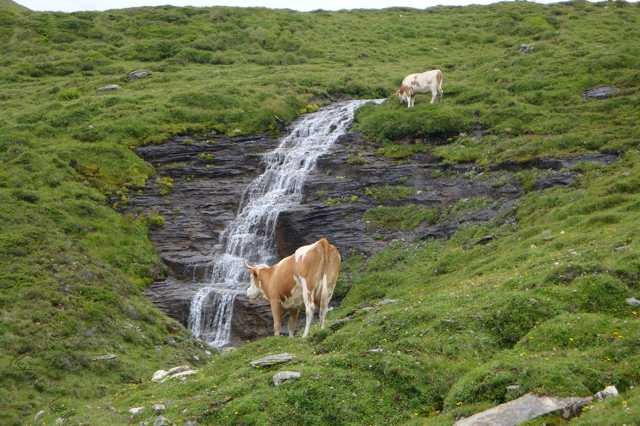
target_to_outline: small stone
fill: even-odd
[[[198,426],[198,423],[195,421],[189,420],[184,423],[184,426]]]
[[[94,361],[106,361],[113,360],[117,359],[117,355],[113,354],[108,354],[99,356],[93,358]]]
[[[631,306],[637,307],[640,306],[640,300],[634,297],[631,297],[626,299],[626,303]]]
[[[519,390],[520,386],[521,385],[508,385],[507,387],[506,385],[506,390],[509,391],[515,391]]]
[[[119,85],[115,84],[111,84],[100,87],[96,90],[101,91],[115,91],[120,89],[121,88]]]
[[[542,238],[543,240],[548,241],[553,240],[553,238],[554,238],[552,233],[551,230],[544,230],[542,233]]]
[[[290,371],[281,371],[274,374],[273,378],[273,382],[275,386],[279,386],[285,382],[291,380],[295,380],[301,377],[301,373],[300,372]]]
[[[65,420],[64,418],[60,417],[59,417],[55,420],[54,424],[55,426],[59,426],[64,424]]]
[[[169,375],[173,375],[172,376],[185,371],[191,370],[191,367],[187,365],[182,365],[170,369],[168,372]]]
[[[166,409],[166,406],[163,404],[155,404],[154,403],[153,408],[154,413],[159,414],[163,413]]]
[[[169,425],[169,421],[164,417],[162,416],[158,416],[160,417],[157,417],[154,423],[154,426],[165,426]]]
[[[251,361],[249,364],[255,368],[264,367],[290,362],[296,357],[288,353],[280,353],[282,354],[269,355],[254,361]]]
[[[615,397],[619,395],[619,393],[616,387],[612,385],[606,387],[602,391],[600,391],[595,394],[595,398],[599,400],[603,400],[610,397]]]
[[[151,380],[158,383],[164,381],[162,380],[166,379],[169,374],[170,373],[165,370],[157,370],[153,375]]]
[[[225,347],[221,349],[221,354],[223,355],[227,355],[235,351],[237,349],[234,347]]]
[[[151,72],[146,70],[135,70],[137,71],[133,71],[128,74],[128,80],[135,80],[143,78],[145,78],[151,75]]]
[[[128,410],[129,412],[132,416],[136,416],[144,411],[144,407],[133,407]]]
[[[534,48],[534,45],[528,44],[521,44],[519,48],[519,51],[522,53],[527,54],[533,52]]]
[[[185,371],[181,371],[180,373],[174,374],[169,376],[169,379],[180,379],[185,380],[187,376],[189,376],[197,373],[197,370],[189,370]]]
[[[618,89],[612,86],[608,86],[600,86],[594,87],[584,91],[582,95],[584,99],[600,99],[598,100],[606,99],[614,95],[618,92]]]
[[[37,424],[41,422],[45,414],[45,410],[41,410],[37,412],[34,417],[34,423]]]
[[[494,240],[494,236],[492,235],[485,235],[479,239],[473,244],[478,245],[483,245],[488,243],[493,240]]]
[[[396,303],[399,301],[395,299],[385,298],[378,302],[378,305],[384,305]]]
[[[372,353],[380,353],[384,352],[384,349],[382,348],[376,347],[378,348],[373,348],[368,350],[367,352]]]

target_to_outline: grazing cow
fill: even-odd
[[[432,96],[431,100],[431,104],[433,104],[439,95],[441,99],[443,95],[442,83],[443,84],[443,72],[437,69],[424,72],[423,73],[411,74],[404,78],[400,87],[395,94],[403,103],[406,102],[409,109],[415,105],[415,95],[419,93],[425,93],[430,92]]]
[[[289,336],[293,337],[300,310],[304,306],[306,314],[306,324],[303,337],[307,337],[316,306],[319,306],[319,317],[323,329],[329,304],[334,290],[340,269],[341,259],[338,249],[323,238],[314,243],[298,248],[294,254],[283,259],[273,266],[263,265],[246,265],[250,273],[250,286],[247,290],[247,296],[252,300],[261,295],[270,302],[274,324],[274,335],[280,335],[282,317],[285,312],[289,313]]]

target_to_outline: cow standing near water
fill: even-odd
[[[406,102],[408,108],[413,107],[415,102],[415,95],[419,93],[425,93],[430,92],[432,96],[430,104],[434,104],[438,96],[442,99],[443,93],[442,85],[443,83],[443,74],[441,70],[437,69],[421,73],[411,74],[404,78],[400,87],[396,92],[395,95],[400,98],[401,102]]]
[[[290,314],[288,326],[289,336],[293,337],[300,311],[304,306],[306,317],[306,325],[304,330],[303,337],[307,337],[316,307],[319,309],[319,315],[322,329],[324,326],[329,304],[334,291],[341,264],[341,258],[338,249],[323,238],[314,243],[298,248],[294,254],[283,259],[275,265],[246,265],[250,273],[250,286],[247,290],[247,295],[252,301],[261,295],[270,303],[273,319],[274,335],[280,335],[282,316],[286,313]]]

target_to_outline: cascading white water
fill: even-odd
[[[192,300],[190,309],[189,326],[194,336],[203,340],[212,346],[221,347],[229,342],[235,296],[245,289],[248,283],[248,274],[243,262],[271,264],[275,259],[275,245],[274,236],[276,223],[279,213],[301,203],[304,179],[314,167],[318,158],[327,152],[337,139],[347,131],[353,120],[355,112],[363,103],[380,101],[355,100],[337,103],[305,116],[295,123],[289,135],[283,138],[278,147],[264,156],[265,172],[250,183],[244,193],[237,216],[226,228],[221,237],[222,252],[215,254],[216,260],[212,266],[210,280],[196,294]]]

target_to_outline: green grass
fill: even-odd
[[[433,9],[302,13],[261,9],[163,7],[69,14],[29,12],[6,0],[0,2],[0,222],[0,424],[23,424],[42,408],[49,424],[60,416],[91,424],[127,423],[129,406],[165,401],[171,421],[193,418],[204,424],[228,423],[337,424],[423,423],[440,424],[530,391],[560,394],[587,394],[613,383],[625,394],[618,400],[595,405],[583,422],[631,422],[638,403],[637,312],[623,303],[626,296],[637,295],[640,270],[638,248],[640,96],[640,8],[637,4],[577,2],[551,5],[520,3]],[[521,174],[528,193],[517,209],[517,221],[462,228],[450,241],[391,246],[370,260],[351,257],[339,285],[346,294],[342,306],[330,314],[331,320],[353,313],[354,319],[335,331],[316,331],[309,342],[272,338],[246,346],[229,356],[217,357],[186,383],[148,383],[152,371],[192,361],[203,354],[179,325],[163,316],[142,294],[143,287],[164,274],[148,238],[148,227],[163,225],[160,217],[123,216],[113,208],[125,206],[129,195],[155,174],[130,148],[180,133],[214,130],[224,134],[279,133],[296,117],[340,97],[377,98],[391,95],[405,74],[437,67],[445,72],[444,102],[431,106],[423,95],[410,111],[394,100],[360,109],[356,126],[382,155],[402,162],[419,153],[432,153],[448,163],[474,162],[485,167],[504,161],[590,152],[620,152],[624,158],[613,167],[583,167],[584,176],[572,187],[533,192],[534,175]],[[273,390],[269,372],[251,370],[246,361],[261,354],[288,350],[297,354],[304,379]],[[381,226],[412,228],[430,216],[412,216],[418,209],[398,215],[386,209],[369,212]],[[597,84],[614,84],[620,92],[604,101],[582,100],[581,91]],[[125,75],[136,69],[150,69],[151,77],[128,82]],[[399,302],[357,311],[388,296]],[[525,55],[517,52],[520,43],[534,43],[535,52]],[[99,362],[92,359],[111,352],[119,356],[115,362]],[[489,233],[495,239],[482,247],[470,243]],[[120,91],[101,93],[96,88],[116,83]],[[487,130],[487,137],[473,138],[475,128]],[[518,392],[505,393],[508,384],[519,384]],[[163,191],[171,191],[171,182],[160,181]],[[384,347],[384,353],[367,353],[372,347]],[[367,159],[354,154],[351,161],[360,164]],[[215,158],[202,158],[215,168]]]
[[[394,207],[390,206],[383,206],[375,207],[366,211],[364,215],[364,221],[372,223],[379,227],[389,230],[409,230],[414,229],[421,224],[425,222],[430,223],[434,223],[438,215],[438,209],[430,208],[412,204]]]

